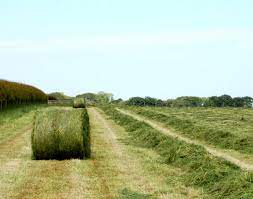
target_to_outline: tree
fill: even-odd
[[[219,105],[221,105],[221,107],[232,107],[233,105],[233,98],[231,96],[227,95],[223,95],[219,97]]]
[[[119,104],[123,102],[123,99],[119,98],[120,99],[114,100],[113,99],[111,103],[115,104]]]
[[[102,91],[96,94],[94,93],[86,93],[79,95],[75,96],[79,98],[82,97],[85,99],[87,104],[107,104],[113,101],[113,94],[111,93],[109,93],[103,92]]]
[[[174,107],[198,107],[203,106],[203,102],[202,98],[191,96],[182,96],[184,97],[179,97],[175,100],[173,100],[172,105]]]
[[[140,97],[133,97],[129,99],[126,103],[128,105],[133,106],[131,105],[136,106],[145,106],[145,99]]]
[[[251,108],[253,105],[253,98],[248,96],[242,98],[243,100],[243,106],[246,107]]]
[[[236,107],[243,107],[244,106],[244,102],[243,98],[239,97],[235,97],[234,99],[233,97],[233,106]]]

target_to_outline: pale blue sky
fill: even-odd
[[[46,92],[61,91],[71,95],[86,92],[96,92],[101,90],[114,93],[116,97],[149,96],[166,99],[184,95],[206,96],[228,94],[235,96],[253,95],[253,21],[253,0],[126,0],[45,0],[41,1],[27,0],[0,0],[0,78],[32,84],[37,86]]]

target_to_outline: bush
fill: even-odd
[[[0,110],[14,105],[26,104],[41,103],[47,103],[48,98],[46,94],[37,88],[36,88],[32,86],[14,82],[12,82],[4,80],[0,80]]]
[[[82,159],[86,157],[90,157],[90,149],[89,126],[89,120],[88,115],[86,109],[78,110],[62,108],[51,108],[37,112],[34,122],[34,126],[31,138],[32,140],[32,146],[33,154],[34,158],[38,160],[43,159],[58,159],[58,160],[74,158],[78,158]]]
[[[86,107],[84,98],[76,98],[75,100],[74,98],[73,104],[73,108],[85,108]]]

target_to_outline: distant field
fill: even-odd
[[[147,107],[143,108],[137,107],[132,107],[128,108],[135,112],[142,115],[160,122],[180,133],[185,135],[191,138],[202,140],[210,144],[226,149],[232,149],[237,150],[244,153],[251,154],[253,153],[253,109],[231,108],[163,108]]]
[[[160,108],[153,109],[165,114],[175,116],[181,119],[190,119],[194,124],[202,126],[206,126],[208,128],[214,128],[218,130],[225,130],[234,134],[238,136],[244,136],[253,137],[253,109],[230,108],[183,108],[178,109],[174,108],[168,109]]]

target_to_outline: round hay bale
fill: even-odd
[[[32,144],[32,149],[34,158],[38,160],[43,159],[56,159],[60,160],[65,159],[78,158],[82,159],[86,157],[90,157],[90,148],[89,125],[89,118],[86,109],[59,108],[50,108],[37,112],[34,122],[34,126],[31,138]]]
[[[77,98],[73,100],[73,108],[85,108],[86,106],[85,99],[83,98]]]

